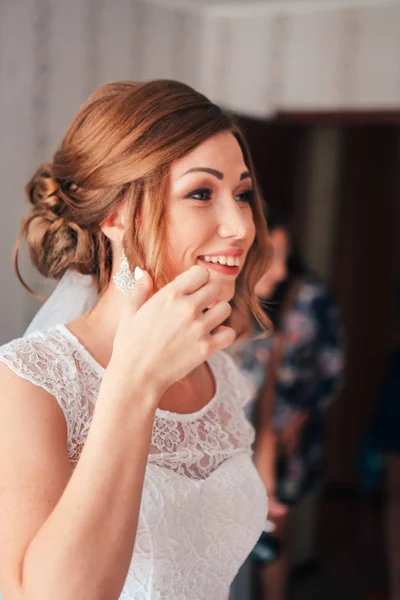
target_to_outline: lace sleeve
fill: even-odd
[[[75,427],[73,411],[71,407],[71,393],[73,396],[74,383],[73,378],[66,376],[65,364],[68,358],[62,356],[62,349],[58,354],[54,349],[53,345],[44,333],[36,333],[26,338],[16,339],[0,348],[0,361],[7,365],[10,369],[20,377],[45,390],[54,397],[62,410],[67,423],[68,439],[68,449],[70,457],[76,454],[76,437],[73,431]]]

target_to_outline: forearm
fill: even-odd
[[[21,571],[21,598],[28,600],[71,600],[88,600],[117,599],[123,586],[132,556],[140,508],[142,489],[149,449],[156,402],[154,400],[155,390],[141,386],[131,399],[121,402],[120,392],[111,390],[111,385],[101,389],[90,431],[77,466],[60,500],[27,549]]]

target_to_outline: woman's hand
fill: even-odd
[[[275,525],[278,520],[286,516],[288,512],[288,506],[282,503],[274,496],[270,496],[268,499],[268,513],[267,518],[272,521]]]
[[[183,378],[213,354],[218,351],[231,345],[235,338],[234,329],[220,325],[232,314],[229,302],[219,301],[221,290],[219,282],[210,281],[209,270],[196,264],[149,298],[153,287],[149,274],[145,272],[132,291],[125,311],[121,316],[114,342],[114,347],[108,370],[117,375],[117,379],[125,387],[135,383],[136,377],[150,378],[160,394],[164,393],[172,384]]]

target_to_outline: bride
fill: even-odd
[[[6,600],[112,600],[118,598],[144,600],[226,600],[235,574],[255,544],[266,521],[265,491],[252,462],[253,431],[243,412],[249,392],[230,358],[222,350],[230,346],[251,313],[267,326],[252,289],[265,268],[268,236],[250,158],[243,137],[232,119],[217,106],[187,86],[170,80],[144,83],[122,82],[104,85],[87,100],[68,129],[52,162],[41,166],[25,189],[32,208],[22,223],[21,237],[26,237],[32,261],[43,275],[62,281],[23,337],[0,347],[0,587]]]

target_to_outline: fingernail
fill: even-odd
[[[144,272],[140,267],[136,267],[134,271],[134,280],[137,281],[141,279],[143,277],[144,273]]]

